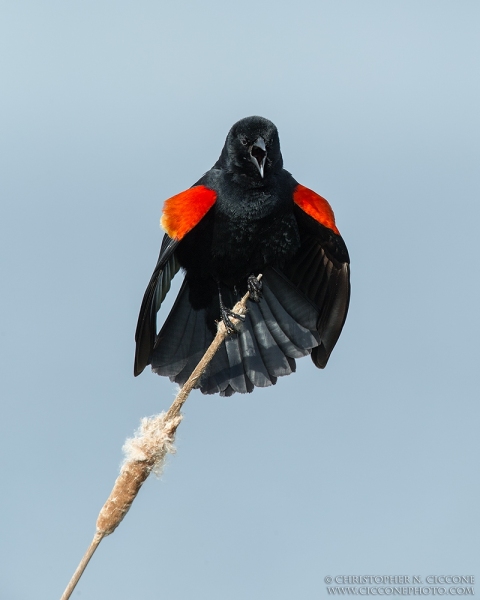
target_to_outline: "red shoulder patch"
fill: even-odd
[[[318,222],[331,230],[338,235],[340,234],[335,224],[335,219],[333,211],[327,200],[313,191],[299,184],[295,189],[293,195],[294,201],[302,210],[313,218]]]
[[[216,192],[202,185],[198,185],[188,189],[166,200],[163,208],[163,212],[160,223],[163,228],[170,237],[177,240],[181,240],[205,215],[213,205],[216,199]]]

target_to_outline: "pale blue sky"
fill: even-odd
[[[279,600],[327,598],[323,577],[344,574],[459,574],[480,576],[479,392],[478,387],[479,292],[480,6],[476,1],[404,1],[192,2],[75,1],[3,2],[0,6],[0,153],[2,292],[0,300],[2,469],[0,593],[2,600],[59,598],[92,536],[96,517],[117,475],[123,442],[142,418],[166,408],[174,397],[174,384],[149,372],[133,379],[134,330],[142,295],[156,260],[162,236],[158,224],[163,200],[193,184],[217,159],[230,125],[251,113],[269,118],[278,125],[285,164],[298,181],[329,198],[352,257],[352,302],[345,329],[325,372],[317,371],[307,358],[298,362],[298,372],[270,388],[227,399],[192,394],[177,439],[178,454],[170,458],[162,481],[148,481],[119,529],[99,547],[73,597],[78,599]]]

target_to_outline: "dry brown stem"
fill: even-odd
[[[152,471],[158,474],[162,472],[167,453],[174,453],[174,441],[176,430],[182,419],[180,411],[188,396],[195,387],[216,352],[228,335],[224,323],[220,320],[215,338],[185,384],[177,395],[168,411],[152,417],[142,419],[140,427],[133,438],[128,439],[124,446],[125,460],[111,493],[101,510],[97,519],[95,536],[60,600],[68,600],[92,556],[102,539],[113,532],[120,523],[130,508],[142,485]],[[247,311],[246,304],[249,295],[248,293],[233,307],[232,312],[243,316]],[[231,318],[234,325],[241,326],[241,319]]]

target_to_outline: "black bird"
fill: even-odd
[[[343,328],[348,309],[350,293],[348,250],[335,224],[333,211],[326,200],[311,190],[301,185],[284,169],[277,129],[269,120],[255,116],[240,120],[230,129],[219,159],[213,167],[190,188],[165,202],[161,223],[166,232],[156,266],[144,296],[137,324],[134,374],[138,376],[149,363],[153,371],[183,385],[214,338],[217,320],[223,319],[231,334],[215,356],[199,385],[202,393],[229,396],[235,392],[244,393],[276,383],[277,378],[295,372],[295,359],[310,354],[315,365],[324,368]],[[156,315],[170,287],[171,280],[181,267],[186,275],[176,301],[161,330],[157,335]],[[230,310],[248,288],[250,295],[247,316],[237,332],[230,321]],[[255,278],[259,273],[264,274],[260,286]]]

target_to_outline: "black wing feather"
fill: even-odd
[[[151,353],[154,347],[156,336],[156,315],[171,285],[171,281],[180,268],[174,252],[179,242],[165,235],[163,239],[158,260],[155,269],[145,292],[140,310],[135,336],[136,348],[134,367],[134,376],[139,375],[150,362]]]
[[[295,257],[281,270],[289,279],[319,310],[319,314],[316,327],[322,342],[312,350],[312,360],[317,367],[324,368],[343,328],[348,309],[350,296],[350,272],[348,251],[341,236],[324,226],[304,212],[300,207],[296,206],[295,211],[301,239],[301,246]]]

